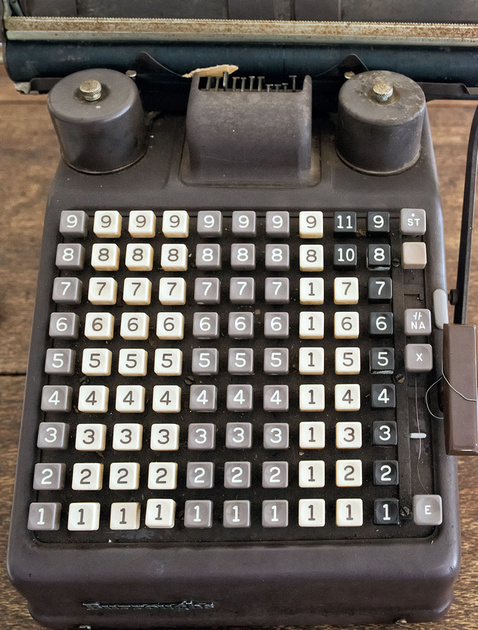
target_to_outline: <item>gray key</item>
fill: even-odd
[[[216,428],[214,424],[210,423],[192,423],[189,425],[188,436],[188,448],[191,450],[215,450],[215,436]]]
[[[269,237],[276,238],[286,238],[290,236],[290,226],[289,213],[286,211],[268,211],[266,214],[266,233]]]
[[[265,279],[265,301],[269,303],[280,304],[289,303],[290,297],[289,282],[289,278],[269,278],[271,277]]]
[[[193,318],[193,336],[199,339],[217,339],[219,336],[219,317],[218,313],[202,312],[195,312]]]
[[[204,412],[215,412],[217,409],[217,387],[214,385],[191,385],[190,390],[190,395],[189,406],[191,411]]]
[[[252,447],[252,423],[235,422],[226,424],[226,437],[225,442],[226,448],[233,449],[248,449]]]
[[[71,411],[72,401],[72,387],[63,385],[48,385],[43,387],[42,391],[41,410],[47,412],[67,412]]]
[[[251,485],[251,466],[250,462],[225,462],[224,467],[224,488],[249,488]]]
[[[196,247],[196,255],[195,260],[196,268],[200,270],[220,270],[222,265],[221,248],[219,244],[198,244]]]
[[[31,503],[29,509],[28,521],[27,528],[31,531],[55,531],[59,529],[61,509],[61,504],[56,502],[46,503],[39,503]]]
[[[269,312],[264,314],[264,336],[267,338],[289,338],[289,313],[285,312]]]
[[[442,499],[440,495],[415,495],[413,498],[413,517],[415,524],[433,526],[442,524]]]
[[[194,295],[194,300],[199,304],[220,304],[220,294],[221,284],[219,278],[195,278]]]
[[[265,268],[269,270],[284,271],[290,269],[290,249],[288,244],[267,244],[265,250]]]
[[[267,488],[284,488],[288,487],[288,462],[284,461],[280,462],[263,462],[262,471],[262,487]]]
[[[289,389],[287,385],[266,385],[263,389],[263,407],[265,411],[274,412],[286,412],[289,408]]]
[[[63,313],[59,312],[55,312],[50,315],[49,335],[51,338],[68,339],[77,339],[79,331],[79,316],[75,313],[71,313],[67,312]]]
[[[64,450],[68,447],[69,425],[65,423],[55,422],[42,422],[39,426],[37,440],[37,447],[40,449],[53,449]]]
[[[47,374],[68,375],[72,375],[74,372],[76,352],[70,349],[49,348],[46,353],[45,364],[44,370]]]
[[[236,375],[250,375],[253,373],[254,365],[254,352],[252,348],[230,348],[228,352],[228,373]]]
[[[219,354],[217,349],[213,348],[208,349],[200,348],[194,348],[192,352],[192,370],[193,374],[208,375],[218,374],[219,358]]]
[[[228,385],[227,388],[226,407],[229,411],[242,412],[250,412],[253,408],[253,390],[252,385],[245,384],[241,385]]]
[[[264,348],[264,356],[263,369],[265,373],[274,375],[287,374],[289,373],[289,352],[288,348]]]
[[[424,209],[417,209],[403,208],[400,213],[400,230],[403,235],[423,235],[426,231],[426,213]]]
[[[431,312],[427,309],[405,309],[405,320],[404,325],[406,336],[413,336],[428,335],[432,333]]]
[[[254,328],[253,313],[247,312],[230,312],[228,320],[228,335],[233,338],[238,339],[249,339],[254,337]]]
[[[231,245],[230,263],[232,269],[241,270],[254,270],[256,266],[255,245],[250,243],[240,244],[235,243]]]
[[[54,279],[52,296],[52,300],[57,303],[68,304],[79,304],[81,300],[83,283],[78,278],[70,277],[58,277]]]
[[[273,527],[288,527],[288,500],[268,500],[262,502],[262,526],[270,528]]]
[[[254,304],[255,300],[255,282],[253,277],[233,277],[230,279],[229,296],[230,302],[234,304]]]
[[[58,269],[77,270],[82,270],[84,267],[85,249],[81,244],[75,243],[67,244],[63,243],[57,245],[56,258],[55,263]]]
[[[210,489],[214,487],[214,462],[190,462],[187,464],[186,479],[186,487],[189,489]]]
[[[87,230],[88,219],[87,215],[84,211],[78,210],[72,211],[62,211],[60,218],[59,231],[62,235],[79,238],[83,238],[87,236],[88,228]]]
[[[250,501],[246,500],[238,500],[234,501],[224,501],[223,526],[226,528],[237,528],[250,527],[251,523],[250,516]]]
[[[433,366],[433,352],[431,344],[407,344],[405,347],[405,369],[409,372],[427,372],[432,370]]]
[[[64,463],[53,463],[49,464],[43,463],[39,463],[35,465],[34,473],[33,486],[34,490],[56,490],[63,489],[64,485],[66,466]]]
[[[223,217],[221,211],[199,211],[197,218],[197,232],[201,237],[210,238],[223,236],[222,235]]]
[[[289,425],[286,423],[265,423],[263,431],[263,445],[265,449],[273,450],[276,449],[285,449],[289,448]]]
[[[213,503],[209,500],[203,500],[195,501],[189,500],[185,502],[184,513],[184,526],[187,528],[208,528],[212,527],[212,513]]]
[[[256,237],[256,213],[253,211],[234,211],[232,214],[232,232],[235,236],[248,237]]]

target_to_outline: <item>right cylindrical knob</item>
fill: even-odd
[[[370,174],[387,175],[401,172],[411,167],[418,159],[420,154],[422,129],[426,105],[424,93],[417,83],[404,75],[387,71],[371,71],[356,75],[345,82],[340,91],[339,96],[337,131],[337,151],[342,160],[352,168]]]

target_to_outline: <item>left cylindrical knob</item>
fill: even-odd
[[[64,161],[74,169],[88,173],[106,173],[121,170],[133,164],[144,155],[147,145],[147,136],[143,110],[137,88],[132,79],[117,71],[106,69],[92,69],[74,73],[62,79],[53,87],[48,96],[48,107],[56,131]]]

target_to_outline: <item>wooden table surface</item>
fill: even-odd
[[[16,456],[16,442],[19,428],[42,230],[42,220],[50,183],[55,171],[59,155],[56,139],[46,110],[45,97],[17,95],[4,72],[0,72],[0,367],[0,444],[3,449],[0,466],[0,624],[3,630],[33,630],[41,627],[30,618],[24,599],[10,586],[5,569],[5,557]],[[460,102],[435,102],[429,107],[444,207],[449,287],[454,286],[455,280],[467,140],[475,104]],[[461,458],[459,462],[461,514],[463,537],[463,553],[461,574],[456,584],[455,600],[446,618],[440,622],[412,625],[417,630],[475,630],[478,626],[478,459]],[[468,321],[478,325],[478,271],[472,275]],[[478,241],[475,246],[474,267],[478,266]],[[397,626],[359,626],[363,630]]]

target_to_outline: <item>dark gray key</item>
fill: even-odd
[[[267,244],[265,250],[265,268],[269,270],[284,271],[290,269],[290,249],[288,244]]]
[[[217,409],[217,387],[214,385],[191,385],[190,390],[190,395],[189,406],[191,411],[204,412],[215,412]]]
[[[204,312],[195,312],[193,318],[193,336],[199,339],[217,339],[219,336],[219,317],[218,313]]]
[[[218,374],[219,358],[219,354],[217,349],[213,348],[206,349],[204,348],[195,348],[192,352],[192,371],[194,374],[209,375]]]
[[[72,211],[62,211],[60,218],[59,231],[62,235],[79,238],[83,238],[87,236],[88,228],[87,230],[88,218],[86,212],[79,210]]]
[[[234,501],[224,501],[223,524],[224,528],[237,528],[250,527],[251,523],[250,516],[250,501],[246,500],[238,500]]]
[[[265,449],[273,450],[276,449],[285,449],[289,448],[289,427],[288,423],[265,423],[263,431],[263,445]]]
[[[199,211],[197,219],[197,231],[200,236],[206,238],[221,237],[222,233],[223,220],[221,211]]]
[[[220,304],[220,294],[221,284],[219,278],[195,278],[194,295],[194,300],[199,304]]]
[[[266,233],[269,237],[276,238],[288,238],[290,235],[290,226],[289,213],[286,211],[268,211],[266,214]]]
[[[390,245],[369,244],[367,250],[367,265],[369,269],[375,269],[386,268],[390,267],[391,263],[391,250]]]
[[[189,500],[185,502],[184,513],[184,526],[187,528],[208,528],[212,527],[213,520],[212,515],[213,503],[209,500],[201,500],[197,501]]]
[[[191,450],[215,450],[215,438],[216,428],[214,424],[210,423],[192,423],[189,425],[188,436],[188,448]]]
[[[264,336],[267,338],[289,338],[289,313],[285,312],[269,312],[264,314]]]
[[[406,335],[411,336],[429,335],[432,331],[431,317],[431,313],[429,309],[405,309],[405,319],[404,326]]]
[[[187,464],[186,479],[186,487],[190,489],[210,489],[214,487],[214,462],[190,462]]]
[[[229,294],[229,299],[232,304],[254,304],[255,300],[255,282],[253,277],[233,277],[230,279]]]
[[[265,411],[274,412],[286,412],[289,408],[289,389],[287,385],[266,385],[263,389],[263,407]]]
[[[34,490],[56,490],[63,489],[64,485],[66,466],[64,463],[53,463],[49,464],[43,463],[39,463],[35,465],[34,473],[33,486]]]
[[[253,390],[252,385],[245,384],[241,385],[227,385],[227,391],[226,406],[229,411],[244,412],[250,412],[253,408]]]
[[[407,344],[405,347],[405,369],[409,372],[424,372],[431,371],[433,367],[433,350],[431,344]]]
[[[270,528],[273,527],[288,527],[288,500],[268,500],[262,502],[262,526]]]
[[[250,375],[253,373],[254,365],[254,352],[252,348],[230,348],[228,352],[228,373],[236,375]]]
[[[370,336],[378,337],[381,336],[391,336],[393,333],[393,313],[389,312],[370,312],[369,328],[369,332]]]
[[[251,485],[251,466],[250,462],[225,462],[224,467],[224,488],[249,488]]]
[[[77,339],[79,331],[79,316],[75,313],[67,313],[55,312],[50,315],[49,335],[51,338],[70,339]]]
[[[54,279],[52,296],[52,300],[57,303],[68,304],[79,304],[81,300],[83,283],[78,278],[70,277],[58,277]]]
[[[254,328],[253,313],[247,312],[230,312],[228,320],[228,335],[233,338],[238,339],[249,339],[254,337]]]
[[[221,248],[219,244],[198,244],[196,247],[196,255],[195,260],[196,268],[202,270],[220,270],[222,265]]]
[[[256,213],[253,211],[234,211],[232,214],[232,232],[235,236],[248,237],[256,237]]]
[[[285,374],[289,374],[289,352],[288,348],[264,348],[264,356],[263,369],[265,373],[274,375]]]
[[[225,442],[226,448],[233,449],[248,449],[252,447],[252,423],[234,422],[226,424],[226,437]]]
[[[71,411],[72,401],[72,387],[63,385],[48,385],[43,387],[42,391],[41,410],[47,412],[67,412]]]
[[[61,504],[56,502],[44,503],[39,502],[37,503],[31,503],[29,509],[28,521],[27,528],[31,531],[55,531],[59,529],[61,509]]]
[[[271,277],[265,279],[265,301],[269,303],[280,304],[284,304],[289,303],[290,297],[289,282],[289,278],[269,278]]]
[[[74,372],[76,353],[73,349],[67,349],[51,348],[46,351],[45,365],[44,369],[47,374],[68,375],[72,375]]]
[[[262,471],[262,487],[267,488],[284,488],[288,487],[288,462],[284,461],[280,462],[263,462]]]
[[[387,485],[398,485],[399,479],[399,472],[398,461],[394,460],[378,460],[373,462],[373,481],[374,485],[386,486]]]
[[[64,450],[68,447],[69,425],[65,423],[55,422],[43,422],[39,425],[37,441],[37,447],[40,449],[53,449]]]
[[[231,251],[230,260],[231,268],[237,270],[254,270],[256,266],[255,245],[248,243],[240,244],[236,243],[231,245]]]
[[[75,243],[70,243],[68,244],[62,243],[57,245],[56,258],[55,263],[58,269],[77,270],[82,270],[84,267],[85,249],[81,244]]]

